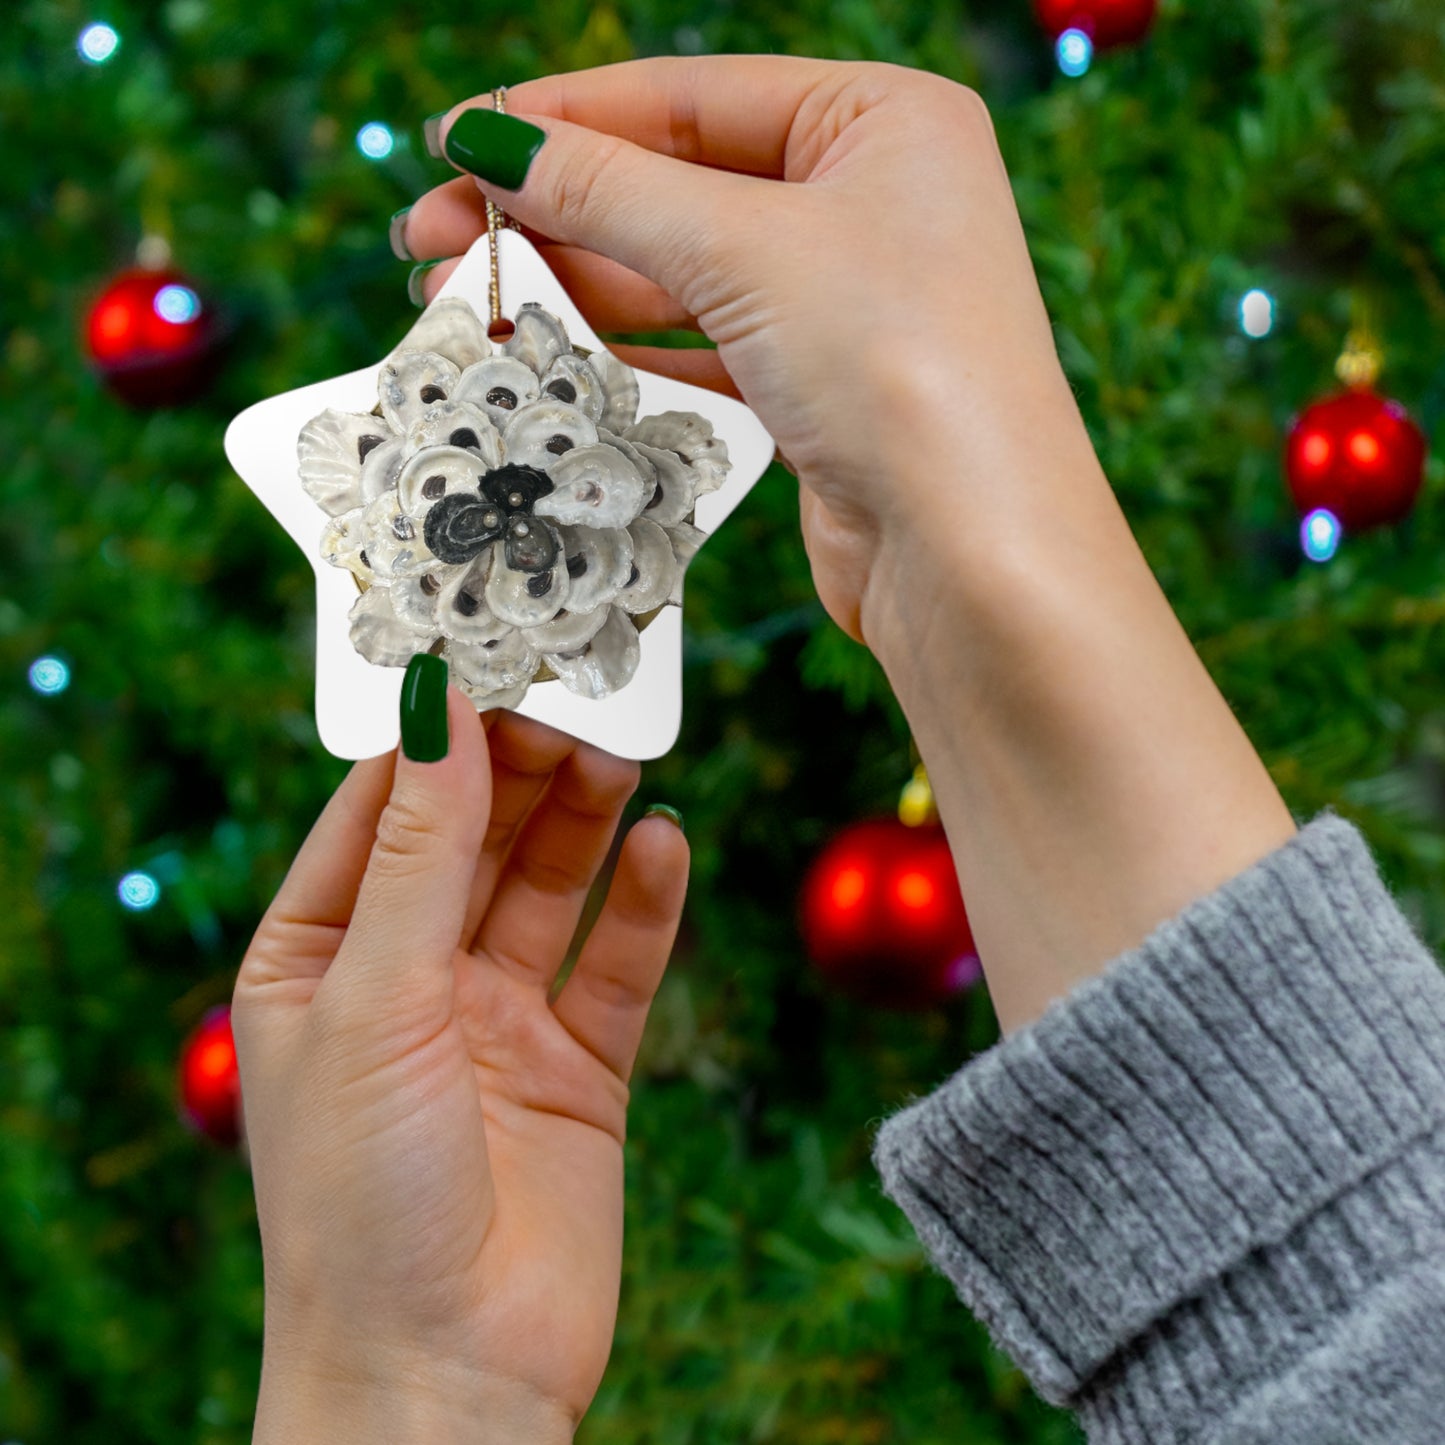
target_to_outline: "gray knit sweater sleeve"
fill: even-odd
[[[1143,944],[882,1125],[873,1152],[886,1192],[905,1212],[937,1266],[1047,1400],[1077,1409],[1093,1445],[1434,1445],[1445,1442],[1445,977],[1393,901],[1358,830],[1326,812],[1276,851],[1156,929]]]

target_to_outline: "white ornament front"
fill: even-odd
[[[453,678],[481,708],[507,706],[620,756],[641,760],[664,754],[678,735],[681,713],[681,623],[682,575],[687,563],[754,484],[773,456],[773,442],[749,408],[715,392],[629,368],[606,351],[532,245],[515,230],[499,231],[502,310],[517,326],[506,343],[487,338],[489,246],[481,237],[400,345],[378,365],[258,403],[233,420],[224,440],[232,465],[307,555],[317,576],[317,723],[323,744],[339,758],[369,757],[396,745],[401,668],[415,651],[440,650]]]

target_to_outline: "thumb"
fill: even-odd
[[[477,177],[482,190],[520,224],[542,236],[600,254],[657,283],[696,316],[693,299],[700,281],[719,272],[725,254],[737,254],[740,228],[761,211],[768,182],[657,153],[621,138],[549,116],[502,114],[481,105],[455,112],[442,123],[441,149],[448,160]]]
[[[485,730],[473,704],[457,688],[448,688],[446,662],[421,653],[409,664],[402,692],[402,746],[398,749],[390,794],[378,820],[375,837],[349,926],[326,981],[345,994],[366,994],[368,1008],[414,1015],[417,1009],[433,1019],[436,1006],[450,1007],[453,957],[459,945],[472,884],[491,809],[491,776]]]

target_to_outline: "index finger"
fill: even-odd
[[[844,63],[777,55],[728,55],[720,56],[647,58],[536,79],[507,88],[508,112],[554,118],[625,139],[653,152],[713,167],[769,178],[796,179],[799,141],[807,137],[808,127],[795,124],[817,102],[816,115],[825,114],[828,102],[856,71]]]

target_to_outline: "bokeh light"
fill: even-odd
[[[113,27],[104,23],[93,23],[84,28],[77,39],[77,50],[82,59],[93,65],[101,65],[111,59],[118,50],[120,42],[118,34]]]
[[[838,872],[833,881],[831,891],[831,897],[835,907],[841,910],[849,910],[861,902],[867,890],[867,876],[863,869],[856,867],[846,867]]]
[[[123,877],[117,887],[117,894],[122,905],[131,911],[145,911],[157,903],[161,894],[160,885],[154,877],[142,871],[133,871]]]
[[[1318,508],[1307,515],[1301,525],[1301,546],[1306,557],[1315,562],[1329,561],[1337,552],[1342,534],[1342,528],[1338,519],[1328,509]]]
[[[1275,304],[1273,298],[1266,292],[1260,289],[1253,289],[1244,295],[1240,303],[1239,314],[1241,328],[1246,335],[1256,339],[1266,337],[1273,330],[1275,315]]]
[[[28,679],[31,687],[38,693],[45,695],[55,695],[65,691],[70,681],[70,669],[66,663],[60,659],[52,656],[43,656],[32,663],[28,672]]]
[[[1067,76],[1076,78],[1086,74],[1091,65],[1094,52],[1093,42],[1085,31],[1072,27],[1061,34],[1056,43],[1056,55],[1059,68]]]
[[[1332,442],[1324,433],[1316,431],[1308,434],[1304,437],[1299,449],[1302,464],[1313,471],[1322,471],[1329,463],[1333,453]]]
[[[928,908],[933,904],[937,893],[933,880],[925,873],[917,870],[909,870],[899,875],[895,880],[894,889],[897,902],[905,908],[913,910]]]
[[[1353,433],[1348,440],[1347,447],[1350,458],[1358,465],[1364,467],[1371,467],[1378,463],[1382,454],[1381,443],[1375,435],[1367,431],[1361,430]]]
[[[179,325],[193,321],[202,311],[202,304],[196,292],[187,286],[176,284],[164,285],[157,293],[153,303],[154,312],[164,321]]]
[[[363,155],[373,160],[383,160],[392,153],[395,143],[393,132],[385,123],[374,121],[362,126],[356,137],[356,145]]]

